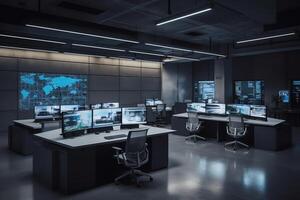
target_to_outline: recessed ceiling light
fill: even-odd
[[[98,46],[86,45],[73,43],[72,45],[75,46],[89,48],[99,49],[106,50],[114,51],[125,52],[125,51],[126,50],[113,48],[103,47]]]
[[[28,27],[37,28],[47,30],[53,31],[57,31],[67,33],[81,35],[92,37],[94,37],[104,39],[113,40],[123,42],[134,43],[136,44],[140,42],[136,41],[130,40],[118,38],[105,36],[92,34],[79,32],[75,31],[73,31],[62,29],[48,27],[36,25],[28,24],[25,25]]]
[[[157,23],[156,26],[159,26],[169,23],[180,20],[186,18],[196,15],[207,12],[213,9],[211,8],[206,8],[208,9],[203,9],[188,13],[189,14],[185,14],[180,16],[167,19]]]
[[[29,40],[34,41],[45,42],[59,44],[67,44],[64,42],[62,42],[50,40],[41,39],[28,37],[18,36],[4,34],[0,34],[1,37],[5,37],[19,39]]]
[[[59,53],[58,51],[44,50],[40,49],[26,48],[20,47],[10,46],[6,46],[0,45],[0,48],[14,49],[18,50],[22,50],[35,51],[40,52],[55,53]]]
[[[291,33],[282,34],[269,36],[256,38],[252,39],[238,41],[235,43],[239,44],[252,42],[257,41],[270,39],[284,37],[295,35],[297,34],[295,32],[291,32]]]

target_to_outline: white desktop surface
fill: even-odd
[[[284,122],[286,121],[284,120],[273,118],[267,118],[267,121],[260,120],[248,119],[244,120],[245,124],[259,125],[262,126],[275,126]],[[217,121],[224,122],[228,122],[229,120],[228,116],[206,115],[198,115],[198,118],[204,120]],[[179,113],[181,114],[177,114],[173,115],[173,117],[188,118],[188,114],[186,113]]]
[[[14,120],[13,122],[17,124],[21,125],[34,129],[41,129],[42,127],[43,126],[39,123],[34,121],[34,119],[24,119],[20,120]]]
[[[84,135],[79,136],[72,138],[63,138],[61,134],[61,129],[55,129],[57,130],[53,130],[36,134],[35,133],[34,137],[38,137],[40,139],[45,140],[52,143],[69,148],[80,148],[86,146],[103,144],[112,143],[118,141],[124,141],[127,139],[126,137],[113,139],[108,140],[103,137],[107,136],[110,136],[122,134],[128,135],[129,130],[138,130],[136,129],[126,129],[114,130],[109,133],[103,133],[97,134],[91,133]],[[149,137],[157,135],[166,134],[177,132],[174,130],[168,129],[149,126],[141,125],[139,129],[149,129],[148,132],[147,136]]]

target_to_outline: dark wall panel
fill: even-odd
[[[141,96],[141,95],[140,91],[121,91],[120,94],[120,104],[124,106],[135,106],[139,103],[142,103]]]
[[[160,90],[161,86],[161,79],[159,78],[153,78],[147,77],[143,77],[142,80],[142,90]]]
[[[17,119],[17,111],[0,111],[0,117],[1,121],[0,126],[0,131],[2,132],[7,131],[9,125],[13,123],[11,122],[16,119]]]
[[[17,69],[18,63],[18,59],[14,58],[0,57],[0,70],[7,70],[16,71]]]
[[[120,77],[120,90],[140,90],[141,88],[141,78],[139,77]]]
[[[103,102],[118,102],[119,100],[119,91],[90,91],[89,94],[88,98],[89,100],[89,104],[95,104]]]
[[[13,71],[1,71],[0,74],[0,90],[17,90],[18,84],[18,73]]]
[[[146,99],[151,98],[160,98],[161,94],[161,92],[159,91],[144,91],[142,92],[142,96],[141,98],[142,102],[145,102]]]
[[[90,75],[89,78],[89,90],[119,90],[119,77],[111,76],[100,76]]]
[[[120,76],[137,76],[137,77],[141,75],[141,68],[133,67],[127,67],[121,66],[120,69]]]
[[[145,77],[161,77],[161,71],[158,67],[158,69],[153,68],[155,69],[147,68],[142,68],[142,76]]]
[[[17,91],[0,91],[0,111],[5,110],[17,110]]]
[[[119,76],[119,66],[115,65],[104,65],[94,64],[90,64],[90,74],[100,75],[104,75]]]

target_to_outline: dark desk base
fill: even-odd
[[[118,177],[124,170],[123,166],[118,166],[116,161],[113,157],[114,153],[112,146],[124,147],[125,142],[87,147],[80,149],[69,149],[54,145],[38,139],[34,139],[33,167],[33,175],[38,181],[53,189],[55,189],[68,194],[88,189],[104,184],[113,182],[114,178]],[[153,171],[168,167],[168,136],[166,133],[165,135],[153,136],[147,138],[149,154],[149,162],[142,168],[146,171]]]
[[[247,132],[245,137],[240,139],[241,141],[255,148],[259,149],[276,151],[277,150],[282,150],[291,147],[292,143],[291,127],[286,124],[282,124],[273,127],[267,126],[258,126],[252,125],[247,127]],[[226,127],[227,123],[223,122],[212,121],[206,120],[208,121],[204,121],[204,128],[200,135],[209,138],[216,138],[218,142],[234,140],[229,136],[227,135],[226,131]],[[187,136],[188,134],[187,129],[186,131],[185,124],[188,118],[176,117],[172,117],[172,124],[171,128],[174,130],[177,130],[176,134]]]

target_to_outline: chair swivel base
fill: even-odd
[[[131,170],[126,172],[120,176],[116,178],[115,178],[114,182],[116,183],[114,184],[119,184],[119,182],[123,179],[127,177],[133,177],[137,186],[140,186],[139,176],[143,176],[148,177],[150,182],[154,181],[153,180],[152,176],[150,176],[150,175],[146,173],[141,171],[142,170],[131,169]]]
[[[236,151],[237,150],[239,146],[245,147],[245,148],[249,149],[249,145],[246,144],[236,140],[224,144],[225,149],[229,146],[233,145],[233,150]]]
[[[195,142],[197,142],[197,140],[205,140],[207,139],[203,137],[198,135],[192,135],[185,137],[185,140],[190,140],[191,139]]]

